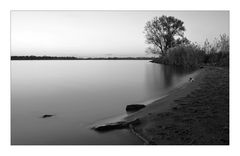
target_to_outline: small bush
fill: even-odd
[[[170,65],[180,66],[195,67],[196,67],[203,63],[205,54],[200,48],[192,44],[188,45],[185,45],[179,46],[172,48],[169,49],[167,53],[167,58]]]
[[[227,52],[217,52],[219,53],[214,53],[206,54],[204,63],[212,65],[225,66],[229,66],[229,53]]]
[[[221,35],[220,34],[219,38],[215,38],[215,40],[213,44],[211,44],[206,40],[203,47],[202,48],[205,52],[206,53],[204,63],[206,63],[212,65],[225,66],[229,66],[229,36],[228,36],[225,34]]]

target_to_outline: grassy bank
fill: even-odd
[[[134,118],[138,118],[142,121],[140,125],[133,127],[134,132],[141,136],[143,138],[147,140],[149,144],[176,145],[194,144],[199,145],[229,145],[229,68],[208,67],[201,70],[199,74],[195,78],[194,82],[188,84],[179,90],[177,90],[165,98],[154,102],[142,110],[126,118],[126,120],[131,120]]]
[[[215,38],[215,39],[214,43],[210,44],[207,39],[204,43],[204,45],[199,45],[195,43],[191,43],[179,45],[174,47],[172,47],[166,50],[166,54],[164,55],[159,55],[159,57],[152,60],[152,62],[157,63],[168,65],[180,66],[185,67],[191,68],[194,67],[199,67],[203,65],[225,66],[229,66],[229,38],[230,37],[225,34],[219,36],[219,38]]]
[[[162,56],[158,58],[154,58],[151,62],[156,63],[168,65],[179,66],[181,67],[194,68],[206,65],[217,66],[223,66],[228,67],[229,65],[229,52],[223,51],[207,53],[204,51],[196,47],[190,45],[188,46],[182,46],[176,47],[169,49],[167,54],[166,56]]]

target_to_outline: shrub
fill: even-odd
[[[212,65],[225,66],[229,66],[229,53],[223,52],[219,51],[221,52],[215,53],[206,54],[204,63],[206,63]]]
[[[207,39],[202,47],[196,44],[190,43],[192,44],[184,44],[168,49],[167,54],[158,58],[155,58],[152,62],[160,63],[163,64],[167,64],[177,66],[190,67],[197,67],[205,63],[206,64],[222,66],[229,66],[229,37],[225,34],[219,36],[219,38],[215,38],[214,44],[210,44]]]
[[[224,66],[229,66],[229,36],[228,36],[225,34],[221,35],[220,34],[219,38],[215,38],[214,43],[212,44],[209,43],[208,40],[206,40],[203,47],[202,48],[205,52],[206,53],[204,63],[205,63],[213,65]]]
[[[196,66],[199,66],[204,61],[204,57],[205,55],[204,51],[203,51],[197,46],[193,44],[188,44],[190,45],[183,45],[168,49],[167,57],[169,64],[177,66],[198,67]]]

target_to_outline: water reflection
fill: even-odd
[[[165,88],[169,87],[173,85],[173,83],[177,83],[172,81],[174,81],[174,79],[179,78],[193,71],[193,69],[186,68],[180,67],[176,67],[172,66],[162,65],[161,67],[162,75],[164,78],[163,77],[164,83]]]
[[[142,102],[159,96],[176,85],[180,81],[184,78],[188,71],[152,63],[148,61],[133,61],[129,60],[113,61],[88,61],[43,61],[11,61],[11,134],[12,144],[140,144],[141,142],[127,131],[114,131],[110,133],[100,134],[93,131],[88,126],[100,120],[116,116],[126,114],[125,109],[127,104]],[[41,118],[43,114],[54,114],[54,117],[45,119]]]
[[[149,90],[150,91],[156,92],[161,91],[172,88],[176,84],[185,76],[190,73],[194,71],[194,69],[185,68],[181,67],[177,67],[165,65],[157,64],[146,64],[146,76],[145,74],[146,80],[146,86]]]

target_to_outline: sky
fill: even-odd
[[[185,35],[190,41],[202,44],[207,39],[211,42],[221,34],[225,34],[229,35],[229,11],[11,11],[11,55],[33,55],[66,56],[89,57],[121,56],[119,57],[140,56],[148,56],[145,51],[149,45],[146,43],[144,33],[144,27],[147,21],[151,21],[154,17],[164,15],[169,16],[173,16],[183,21],[186,29]]]

